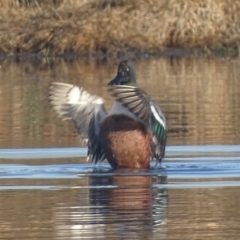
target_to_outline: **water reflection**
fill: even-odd
[[[122,173],[108,174],[109,165],[101,165],[102,173],[97,175],[90,164],[86,164],[84,159],[75,158],[85,152],[72,147],[80,147],[81,143],[71,124],[61,121],[52,113],[47,100],[47,87],[51,81],[62,81],[81,85],[93,93],[103,96],[106,100],[107,109],[111,106],[112,100],[105,91],[105,84],[114,77],[118,62],[90,62],[78,61],[66,63],[62,60],[51,62],[22,62],[16,63],[9,61],[2,62],[0,72],[0,142],[1,146],[0,193],[0,239],[69,239],[74,238],[111,239],[238,239],[240,234],[239,225],[240,221],[239,208],[240,193],[239,188],[239,152],[240,84],[239,80],[240,70],[240,59],[213,59],[188,57],[183,59],[164,59],[135,61],[139,86],[145,89],[161,106],[168,120],[169,132],[167,158],[164,163],[168,177],[168,184],[158,169],[150,170],[150,174],[126,175]],[[68,158],[62,158],[66,149],[55,150],[67,146]],[[29,148],[22,150],[5,151],[10,148]],[[38,149],[28,152],[33,147]],[[46,148],[55,147],[51,151]],[[222,143],[229,146],[222,147]],[[181,145],[176,147],[170,145]]]
[[[161,184],[166,182],[166,177],[138,176],[120,176],[91,176],[89,179],[89,190],[88,197],[84,203],[80,201],[82,189],[79,189],[79,201],[70,205],[65,203],[60,204],[55,210],[56,226],[56,238],[93,238],[108,239],[115,236],[125,239],[140,239],[138,238],[151,239],[153,238],[160,239],[165,235],[161,226],[165,223],[166,219],[167,197],[167,190],[164,188],[152,188],[152,181]]]
[[[46,184],[55,185],[62,185],[69,186],[68,188],[53,190],[24,189],[8,190],[1,191],[0,198],[0,235],[2,239],[96,239],[194,239],[204,239],[208,238],[219,239],[238,239],[240,232],[239,225],[240,221],[239,210],[240,192],[238,187],[207,188],[195,189],[194,187],[186,189],[171,188],[166,190],[163,183],[161,187],[151,189],[151,197],[144,196],[148,191],[148,183],[141,187],[142,181],[136,187],[141,193],[132,200],[127,193],[129,204],[133,203],[143,207],[139,210],[134,206],[132,211],[125,207],[125,203],[118,203],[116,209],[111,199],[112,191],[117,186],[110,185],[113,180],[107,180],[103,175],[103,185],[98,186],[90,185],[91,188],[87,188],[89,181],[93,181],[87,177],[81,180],[43,180],[39,179],[33,180],[9,180],[5,181],[1,180],[1,185],[25,185],[32,184],[37,186]],[[151,198],[152,206],[148,205],[149,198]],[[114,200],[121,191],[115,194]],[[99,175],[97,181],[101,181]]]
[[[138,85],[149,93],[161,106],[167,118],[169,129],[168,145],[178,145],[225,144],[240,144],[239,134],[240,100],[239,102],[240,89],[238,76],[240,75],[240,61],[236,59],[211,59],[190,57],[182,59],[163,59],[134,61],[138,79]],[[107,109],[111,106],[112,100],[105,90],[105,84],[115,76],[118,61],[100,63],[95,61],[90,62],[78,61],[71,63],[67,63],[62,60],[58,60],[51,65],[41,63],[22,62],[18,64],[6,61],[2,63],[0,71],[0,108],[1,112],[0,121],[0,142],[3,147],[57,147],[80,146],[81,144],[73,128],[70,124],[60,121],[51,110],[46,97],[47,93],[47,87],[51,81],[63,81],[81,85],[91,92],[103,96],[106,100]]]

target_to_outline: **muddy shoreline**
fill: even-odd
[[[169,49],[162,52],[156,52],[152,53],[144,52],[122,52],[115,55],[109,54],[95,53],[91,54],[87,53],[83,54],[79,53],[70,53],[46,55],[39,53],[24,53],[8,54],[10,55],[4,54],[0,54],[0,61],[9,60],[18,61],[16,62],[41,60],[47,58],[54,60],[55,59],[63,59],[67,61],[79,60],[80,59],[85,60],[83,59],[89,60],[93,59],[94,60],[98,60],[117,59],[148,59],[166,57],[173,57],[177,58],[193,56],[200,57],[204,56],[205,57],[239,57],[239,50],[235,48],[225,48],[223,49],[215,49],[217,50],[212,49],[208,51],[204,49]]]

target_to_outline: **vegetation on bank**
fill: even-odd
[[[232,50],[237,52],[240,44],[240,0],[0,0],[0,54],[10,55],[17,53],[41,53],[45,55],[59,55],[73,53],[84,55],[103,55],[116,56],[122,53],[157,54],[172,51],[171,49],[183,49],[189,51],[199,50],[204,52]]]

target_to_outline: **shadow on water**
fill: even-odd
[[[167,118],[169,131],[167,153],[162,166],[145,171],[113,172],[106,162],[95,167],[85,161],[86,149],[82,146],[72,125],[60,121],[51,110],[46,97],[47,87],[51,81],[61,81],[81,85],[91,92],[104,97],[108,110],[113,102],[105,90],[105,84],[114,77],[118,62],[93,62],[76,61],[67,63],[61,60],[53,62],[21,62],[17,64],[10,61],[3,61],[0,70],[0,204],[0,239],[211,239],[237,239],[240,234],[239,226],[240,220],[239,212],[240,190],[240,139],[239,135],[240,97],[240,59],[198,58],[191,57],[180,59],[149,59],[135,62],[139,86],[148,92],[160,105]]]

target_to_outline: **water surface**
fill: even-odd
[[[86,161],[86,151],[71,124],[60,121],[50,109],[47,99],[47,87],[51,81],[61,81],[81,85],[91,92],[100,95],[106,99],[106,107],[110,108],[112,100],[107,94],[105,88],[106,83],[115,76],[118,62],[87,62],[83,61],[67,62],[60,60],[52,60],[16,63],[9,61],[2,62],[0,70],[0,186],[0,239],[182,239],[237,239],[240,234],[239,226],[240,176],[240,149],[239,124],[240,110],[239,87],[240,63],[239,59],[210,58],[190,58],[148,60],[134,61],[139,84],[152,98],[158,102],[166,116],[169,130],[168,145],[165,159],[161,166],[151,165],[151,169],[144,171],[112,171],[106,162],[95,166]]]

